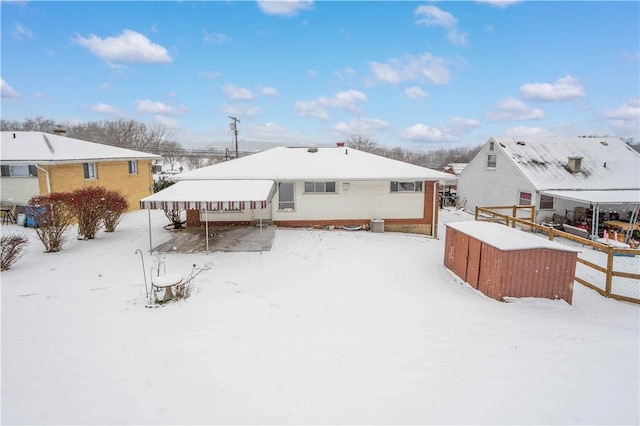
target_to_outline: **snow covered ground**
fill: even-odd
[[[144,251],[147,273],[157,257],[148,254],[147,212],[128,213],[114,234],[100,232],[94,241],[75,241],[75,229],[62,252],[45,254],[32,229],[4,225],[2,232],[26,233],[30,241],[27,252],[9,271],[2,272],[2,424],[112,424],[317,423],[612,424],[640,423],[640,307],[604,298],[576,283],[572,306],[560,301],[522,298],[507,304],[488,299],[460,280],[443,266],[444,226],[440,230],[440,241],[409,234],[277,229],[272,251],[261,253],[165,254],[166,272],[189,273],[193,265],[211,264],[213,268],[197,277],[192,298],[155,309],[146,309],[143,269],[137,249]],[[153,211],[153,245],[168,240],[163,212]],[[463,212],[448,210],[441,212],[441,222],[473,219]]]

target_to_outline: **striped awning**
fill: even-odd
[[[275,182],[270,180],[194,180],[192,181],[180,181],[158,192],[140,200],[140,209],[156,209],[175,210],[179,209],[190,210],[204,210],[208,211],[227,210],[264,209],[270,203],[276,192]]]

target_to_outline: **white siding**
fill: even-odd
[[[39,194],[38,177],[2,177],[0,180],[0,188],[1,194],[0,196],[3,203],[14,204],[26,204],[30,198]]]
[[[390,192],[390,181],[337,181],[336,186],[337,193],[304,193],[304,182],[296,182],[295,193],[295,211],[278,211],[278,194],[274,198],[274,220],[329,220],[352,219],[373,219],[377,218],[390,219],[418,219],[423,217],[424,205],[424,192],[401,193]]]
[[[457,190],[460,204],[468,211],[474,212],[477,206],[517,205],[519,200],[519,191],[526,191],[532,193],[532,203],[537,203],[535,191],[512,163],[497,146],[490,152],[488,142],[479,153],[460,175],[458,179],[458,186]],[[497,155],[496,165],[494,169],[487,168],[487,157],[489,153]]]
[[[260,219],[265,220],[271,220],[271,204],[264,209],[255,209],[257,210],[246,209],[242,211],[234,212],[216,211],[200,212],[200,221],[219,222],[224,222],[228,221],[233,222],[259,221]]]

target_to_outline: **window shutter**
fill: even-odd
[[[89,164],[87,163],[83,163],[84,178],[87,179],[90,177],[89,174]]]
[[[1,165],[1,176],[10,176],[10,166],[8,165]]]
[[[28,166],[29,170],[29,176],[36,177],[38,176],[38,171],[36,165],[30,165]]]

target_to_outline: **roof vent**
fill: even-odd
[[[523,141],[517,141],[516,144],[522,146],[526,145],[525,144],[525,142]]]
[[[601,144],[605,146],[608,146],[609,145],[607,141],[600,141],[600,145]]]
[[[582,168],[582,161],[583,157],[569,157],[567,166],[569,170],[573,173],[580,173]]]
[[[309,147],[308,150],[309,153],[314,153],[318,152],[318,148],[316,147]]]

